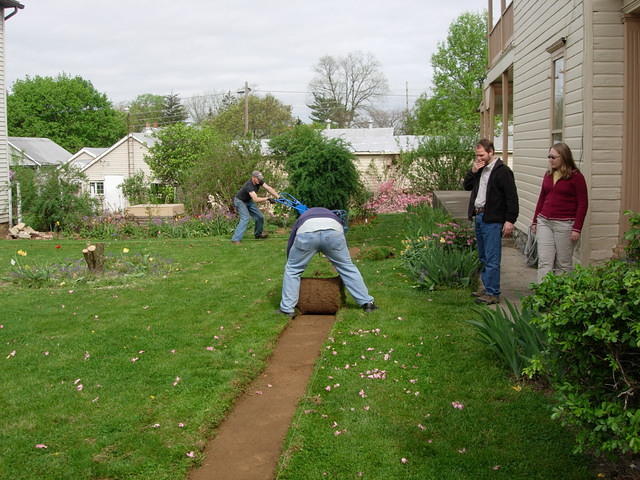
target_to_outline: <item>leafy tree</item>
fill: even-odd
[[[314,102],[311,106],[314,115],[321,119],[323,115],[322,109],[327,105],[320,104],[321,109],[316,112],[312,107],[320,98],[322,103],[329,100],[341,108],[334,111],[338,116],[329,118],[341,128],[351,126],[356,116],[364,108],[371,105],[373,101],[388,92],[388,81],[380,69],[382,64],[370,53],[355,52],[343,57],[322,56],[314,68],[316,75],[309,85],[314,97]]]
[[[133,100],[129,106],[129,126],[132,132],[141,132],[147,124],[160,124],[162,120],[164,105],[164,96],[146,93],[137,96],[135,100]]]
[[[461,190],[463,177],[473,161],[474,155],[475,137],[462,137],[457,135],[424,138],[416,150],[403,153],[401,157],[401,169],[409,182],[413,191],[419,194],[427,194],[436,190]]]
[[[178,94],[171,93],[164,97],[161,120],[161,125],[167,125],[185,121],[188,116],[186,109],[182,104]]]
[[[432,55],[431,62],[433,66],[433,91],[431,97],[424,96],[417,101],[410,124],[411,130],[418,134],[437,135],[450,134],[475,135],[479,129],[479,122],[477,110],[482,98],[482,88],[487,62],[487,23],[486,14],[466,13],[459,16],[450,26],[446,41],[438,44],[437,51]]]
[[[269,138],[284,132],[296,123],[291,113],[292,107],[284,104],[272,95],[268,94],[264,98],[251,95],[248,102],[249,118],[249,132],[252,138],[256,139]],[[210,123],[221,133],[236,138],[244,135],[244,98],[233,101],[229,99],[229,106],[221,111]]]
[[[291,193],[302,202],[310,207],[321,206],[331,209],[340,209],[347,210],[352,200],[361,196],[364,189],[353,161],[353,155],[342,139],[327,139],[317,130],[305,125],[299,125],[288,132],[272,139],[270,144],[274,157],[282,163],[287,173]]]
[[[203,157],[207,151],[210,132],[210,129],[187,125],[183,123],[174,123],[163,128],[154,134],[159,141],[149,148],[149,154],[145,156],[145,160],[151,169],[155,177],[162,183],[174,186],[182,185],[187,171],[198,159]]]
[[[212,128],[206,129],[208,137],[208,147],[205,153],[196,159],[185,175],[184,188],[184,200],[185,206],[191,213],[202,213],[207,210],[208,206],[209,195],[214,196],[217,201],[225,205],[229,209],[233,206],[232,199],[242,185],[249,177],[252,170],[260,170],[269,180],[269,185],[276,185],[278,181],[273,170],[261,155],[259,142],[248,140],[232,140],[217,133]]]
[[[126,134],[126,120],[124,114],[116,111],[105,94],[98,92],[89,81],[78,76],[72,77],[65,74],[61,74],[56,77],[29,77],[13,82],[12,91],[7,98],[8,114],[8,128],[10,136],[28,136],[49,138],[73,153],[83,147],[109,147]]]
[[[90,197],[88,193],[81,191],[81,182],[87,178],[77,169],[68,165],[58,168],[44,168],[36,170],[25,167],[16,167],[14,181],[20,184],[20,201],[25,222],[37,230],[51,231],[63,229],[75,229],[83,223],[83,217],[93,215],[98,207],[97,200]]]

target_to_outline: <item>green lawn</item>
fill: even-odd
[[[199,463],[199,452],[243,386],[260,371],[287,319],[273,313],[278,305],[286,237],[282,234],[263,241],[246,240],[239,248],[225,239],[122,241],[107,243],[107,252],[145,253],[173,261],[173,271],[165,276],[132,278],[124,285],[65,285],[41,289],[28,289],[5,283],[0,286],[2,313],[0,317],[0,479],[183,479],[190,465]],[[413,289],[398,260],[359,261],[364,276],[382,310],[366,315],[351,302],[341,313],[289,432],[278,479],[365,478],[376,479],[591,478],[585,458],[571,455],[572,437],[550,418],[550,399],[524,386],[519,392],[483,346],[474,341],[473,328],[464,322],[471,316],[471,302],[466,291],[427,292]],[[5,276],[18,248],[28,252],[24,262],[78,258],[85,241],[54,241],[0,241],[0,276]],[[399,246],[407,219],[400,215],[379,216],[372,224],[353,227],[348,236],[351,246]],[[325,268],[316,260],[313,271]],[[465,408],[454,408],[451,402],[460,402]]]

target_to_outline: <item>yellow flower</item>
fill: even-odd
[[[517,385],[510,387],[517,392],[520,392],[522,389],[521,385]]]
[[[126,248],[126,247],[122,249],[122,252],[126,254],[127,252],[128,254],[130,250],[128,249],[130,248]]]
[[[444,237],[440,237],[440,243],[445,243],[446,241]]]
[[[23,250],[19,250],[18,249],[17,254],[24,257],[25,256],[27,256],[27,252]]]

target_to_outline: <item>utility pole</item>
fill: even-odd
[[[252,90],[248,87],[248,83],[249,82],[245,81],[244,89],[236,92],[239,94],[244,94],[244,136],[247,136],[249,128],[249,113],[248,109],[249,93]]]
[[[409,102],[408,85],[408,81],[406,81],[405,84],[406,105],[406,111],[408,116],[409,108]]]

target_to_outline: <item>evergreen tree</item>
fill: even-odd
[[[288,175],[291,193],[303,203],[310,207],[320,207],[347,210],[353,199],[361,197],[364,189],[353,161],[354,157],[347,145],[341,139],[327,139],[318,130],[306,125],[301,125],[271,140],[270,147],[276,159],[281,162]]]
[[[165,125],[184,122],[188,117],[186,110],[182,104],[178,94],[171,93],[164,97],[163,109],[161,123]]]

